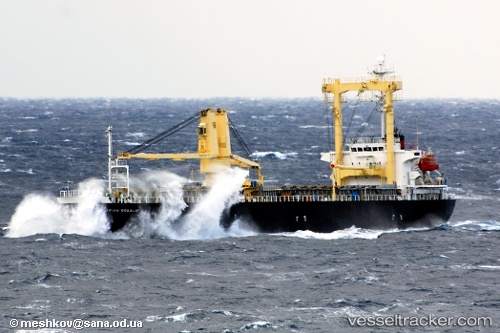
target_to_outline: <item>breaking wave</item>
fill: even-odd
[[[23,237],[39,234],[77,234],[87,236],[107,238],[145,238],[158,237],[179,240],[220,238],[225,237],[254,235],[253,231],[246,229],[237,222],[233,224],[229,230],[223,229],[220,225],[220,216],[224,209],[236,200],[247,172],[243,170],[234,168],[216,176],[214,185],[203,199],[184,216],[180,217],[186,206],[183,198],[182,187],[185,179],[172,173],[166,172],[148,172],[130,179],[131,196],[160,189],[163,204],[158,215],[153,218],[146,212],[139,214],[137,219],[118,232],[112,234],[109,230],[110,222],[107,218],[104,206],[100,205],[105,191],[105,184],[102,180],[92,179],[80,183],[78,189],[82,200],[73,208],[59,204],[54,196],[34,193],[26,196],[18,206],[8,226],[6,237]]]
[[[381,235],[385,233],[396,232],[400,230],[394,229],[389,231],[385,230],[374,230],[358,228],[353,226],[346,229],[336,231],[329,233],[319,233],[307,230],[303,231],[298,231],[291,233],[281,233],[277,235],[280,235],[290,237],[294,237],[306,239],[332,240],[341,239],[352,239],[356,238],[369,239],[377,239]]]
[[[237,222],[233,224],[229,230],[223,229],[220,225],[220,217],[224,209],[230,205],[236,200],[247,173],[243,170],[234,168],[220,173],[214,177],[214,184],[202,200],[185,215],[181,216],[186,205],[183,199],[182,188],[185,179],[170,173],[149,173],[138,183],[133,184],[142,188],[150,188],[152,183],[161,185],[164,189],[161,193],[163,203],[158,216],[152,217],[147,213],[140,214],[139,218],[119,233],[127,237],[159,237],[177,240],[210,239],[235,236],[246,236],[255,234],[251,230],[247,230]]]
[[[265,158],[275,158],[283,160],[288,158],[289,157],[296,157],[298,154],[295,152],[288,153],[274,152],[269,151],[267,152],[256,152],[250,155],[252,157],[258,160]]]
[[[481,221],[465,220],[467,221],[462,221],[458,222],[450,223],[450,225],[452,228],[464,230],[469,231],[500,231],[500,222],[498,221]]]
[[[23,237],[38,234],[45,234],[49,233],[62,234],[78,234],[88,236],[102,236],[107,233],[109,226],[104,209],[98,204],[102,196],[104,190],[102,182],[96,179],[89,179],[79,184],[78,189],[82,199],[79,205],[74,209],[70,210],[65,206],[59,204],[54,196],[43,194],[30,194],[23,199],[16,209],[10,221],[6,237]]]
[[[235,203],[238,198],[242,183],[244,182],[247,172],[241,169],[232,169],[228,172],[221,173],[216,176],[214,185],[200,203],[199,203],[180,221],[179,226],[171,236],[176,239],[191,239],[214,238],[219,238],[231,236],[243,236],[255,234],[251,231],[247,230],[240,226],[238,222],[233,224],[229,230],[225,230],[221,228],[219,220],[224,209]]]
[[[410,228],[406,229],[397,229],[381,230],[357,228],[353,226],[349,228],[328,233],[320,233],[309,231],[298,231],[291,233],[281,233],[275,235],[301,238],[306,239],[330,240],[345,239],[376,239],[385,234],[389,234],[411,232],[422,232],[434,230],[445,230],[468,231],[500,231],[500,222],[496,221],[469,221],[451,222],[445,223],[435,227]]]

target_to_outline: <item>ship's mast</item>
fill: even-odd
[[[322,92],[326,94],[329,93],[334,95],[332,108],[334,121],[335,149],[335,161],[332,161],[332,181],[334,187],[345,185],[345,180],[350,177],[369,176],[377,176],[382,178],[386,184],[393,184],[395,180],[394,134],[393,93],[402,89],[402,81],[394,76],[386,75],[393,72],[385,68],[385,59],[379,58],[378,66],[371,72],[372,78],[329,79],[325,79],[322,88]],[[360,94],[366,91],[380,91],[385,97],[385,104],[383,112],[385,115],[384,133],[386,144],[386,163],[385,167],[377,168],[367,168],[348,165],[344,165],[343,156],[342,105],[342,94],[350,91],[354,91]],[[332,194],[335,198],[335,189]]]
[[[108,159],[108,192],[110,197],[112,193],[112,126],[107,127],[108,146],[108,155],[107,153]]]

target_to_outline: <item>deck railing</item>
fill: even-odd
[[[77,197],[79,196],[79,191],[77,190],[64,190],[59,192],[59,196],[64,198]]]

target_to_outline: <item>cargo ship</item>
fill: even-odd
[[[200,111],[166,131],[124,153],[113,155],[112,142],[112,128],[108,127],[108,176],[107,189],[100,202],[104,207],[109,219],[111,231],[117,231],[136,221],[140,214],[147,214],[154,218],[158,215],[168,196],[162,194],[161,187],[145,193],[130,188],[128,160],[145,159],[149,160],[166,159],[177,161],[197,158],[200,162],[200,171],[205,177],[204,181],[187,181],[182,189],[184,206],[176,223],[182,223],[182,217],[200,202],[212,185],[217,174],[235,166],[249,171],[235,202],[225,208],[220,217],[220,226],[228,230],[236,220],[259,232],[270,233],[304,230],[325,233],[352,227],[372,229],[385,229],[436,226],[449,220],[453,212],[456,200],[449,192],[446,179],[439,171],[439,166],[431,150],[422,150],[413,145],[406,147],[404,135],[395,127],[393,103],[402,87],[401,79],[388,70],[383,60],[376,65],[368,78],[324,79],[322,90],[333,117],[334,150],[323,153],[319,156],[331,173],[331,182],[320,185],[297,185],[269,186],[265,184],[259,163],[250,158],[251,154],[225,110],[218,108],[211,108]],[[344,95],[350,92],[370,99],[379,105],[381,116],[381,127],[380,136],[345,138],[343,131],[343,111]],[[144,153],[147,148],[197,121],[198,151],[191,153]],[[79,202],[79,192],[66,189],[60,192],[59,200],[60,204],[75,205]],[[231,138],[237,139],[243,146],[247,157],[238,156],[231,151]]]

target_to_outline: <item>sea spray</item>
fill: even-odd
[[[78,189],[81,200],[72,214],[69,218],[70,225],[74,225],[72,232],[73,233],[90,236],[101,236],[107,234],[110,224],[107,218],[104,207],[98,203],[103,201],[104,186],[104,182],[97,179],[90,179],[80,183]]]
[[[28,194],[18,206],[10,222],[7,237],[23,237],[38,234],[75,234],[106,238],[145,238],[156,237],[180,240],[193,239],[208,239],[235,236],[246,236],[256,234],[237,221],[226,231],[220,224],[220,218],[224,210],[237,200],[247,172],[237,168],[228,169],[216,175],[214,184],[206,194],[187,214],[182,215],[187,206],[183,199],[183,185],[186,179],[172,173],[164,171],[145,172],[135,177],[130,177],[130,197],[157,197],[162,204],[159,212],[153,216],[147,211],[141,212],[121,230],[115,233],[109,231],[110,223],[102,203],[108,200],[103,195],[105,191],[105,181],[94,179],[89,179],[79,184],[78,189],[80,197],[77,205],[69,205],[59,204],[54,196],[42,194]]]
[[[23,237],[37,234],[52,233],[63,234],[66,226],[62,218],[62,213],[61,208],[55,199],[47,195],[39,194],[28,194],[17,207],[10,221],[6,235],[6,237]]]
[[[159,213],[152,217],[148,211],[142,212],[120,232],[130,237],[136,238],[143,237],[153,237],[170,238],[173,233],[172,225],[181,215],[183,211],[187,206],[183,199],[183,192],[182,187],[186,179],[175,174],[165,171],[149,171],[143,173],[137,177],[131,177],[130,188],[130,195],[132,198],[142,196],[157,197],[162,204]]]
[[[78,205],[71,207],[59,204],[55,197],[45,194],[37,194],[35,193],[27,195],[18,206],[10,222],[6,237],[24,237],[37,234],[45,234],[49,233],[62,234],[77,234],[89,236],[104,236],[109,228],[109,224],[106,218],[104,207],[97,205],[101,199],[104,188],[102,181],[95,179],[89,179],[79,184],[78,190],[80,194],[80,201]]]
[[[185,240],[186,239],[208,239],[232,236],[234,232],[239,236],[246,233],[236,226],[234,231],[231,227],[227,232],[220,226],[220,217],[224,210],[238,199],[239,192],[241,191],[241,185],[244,181],[248,173],[244,170],[236,168],[228,169],[218,173],[214,178],[214,183],[212,187],[203,199],[192,208],[190,212],[180,220],[175,231],[170,237],[177,239]],[[246,234],[254,234],[249,231]]]
[[[220,224],[220,218],[224,210],[237,200],[243,183],[248,173],[244,170],[236,168],[228,168],[223,170],[214,177],[214,184],[206,194],[196,204],[191,207],[188,213],[182,215],[187,206],[183,199],[183,193],[182,189],[185,179],[169,172],[148,172],[131,182],[131,188],[135,187],[143,195],[145,190],[149,188],[149,196],[153,190],[159,197],[162,204],[160,211],[156,216],[152,216],[147,212],[141,212],[135,220],[128,224],[121,233],[133,238],[142,237],[157,237],[177,240],[198,239],[209,239],[234,236],[242,236],[255,235],[253,231],[249,230],[236,221],[229,230],[225,230]],[[136,195],[131,189],[132,196]]]

